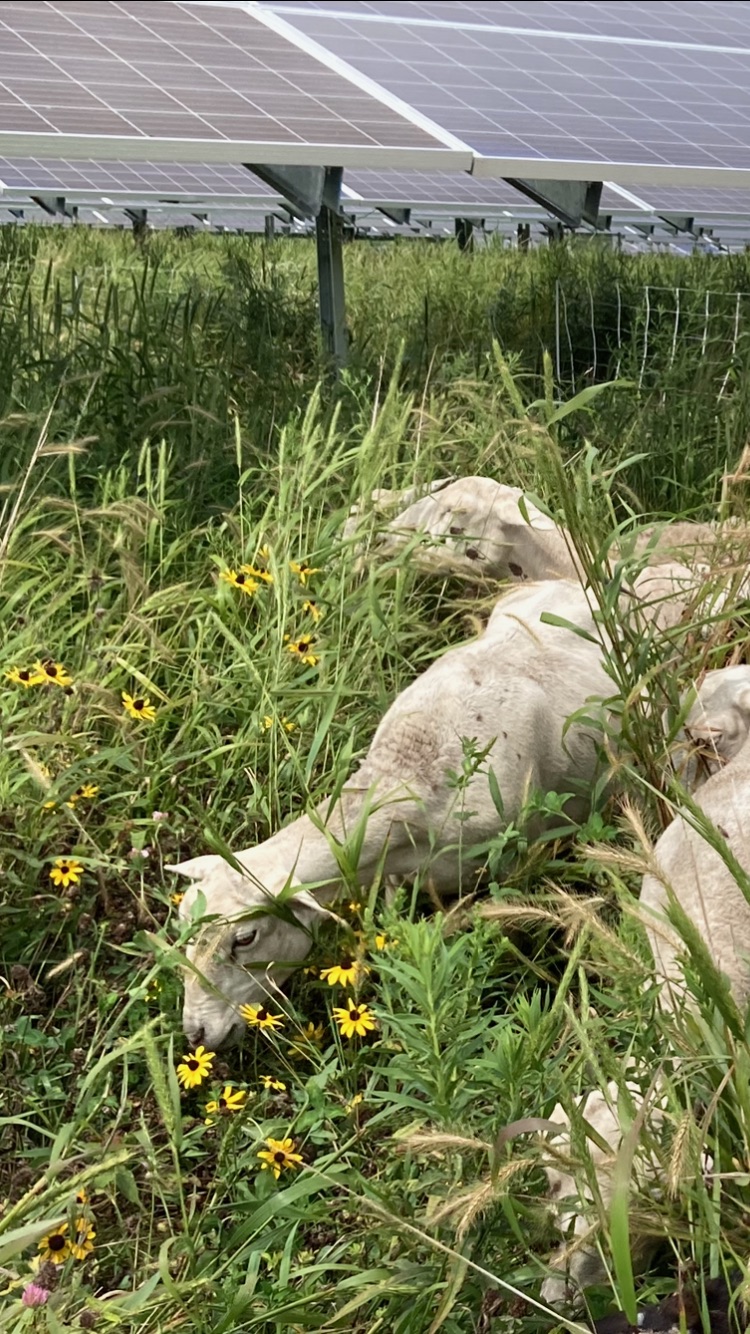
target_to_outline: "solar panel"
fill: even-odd
[[[634,3],[630,0],[518,0],[398,0],[261,0],[262,5],[289,16],[296,12],[329,13],[341,18],[348,13],[367,20],[379,17],[430,24],[436,22],[463,28],[475,25],[554,32],[575,35],[673,43],[677,41],[691,45],[708,44],[750,48],[750,14],[747,7],[729,0],[707,6],[704,0],[659,0],[658,4]]]
[[[102,160],[66,160],[0,157],[0,198],[50,191],[74,200],[78,198],[99,199],[103,196],[135,202],[164,198],[226,198],[237,202],[260,203],[282,198],[245,168],[231,164],[127,162]]]
[[[115,158],[223,162],[251,161],[303,165],[390,165],[470,167],[471,154],[449,146],[449,136],[424,129],[416,115],[405,114],[319,61],[273,28],[272,16],[252,14],[239,6],[141,0],[3,0],[0,16],[0,150],[11,156],[52,154],[72,159],[99,156],[103,148]]]
[[[610,40],[540,31],[524,34],[502,27],[458,27],[441,17],[422,25],[404,19],[342,16],[287,5],[280,25],[292,24],[318,47],[347,62],[470,146],[478,155],[474,174],[584,177],[593,171],[614,181],[675,183],[701,179],[707,184],[724,185],[730,173],[744,172],[743,183],[750,183],[750,50],[674,42],[657,44],[633,39]],[[399,12],[413,14],[403,4]]]
[[[513,187],[501,179],[480,179],[467,173],[431,173],[366,170],[360,172],[346,170],[344,176],[345,193],[352,190],[364,200],[377,204],[392,204],[398,206],[439,206],[451,211],[475,213],[530,209],[533,213],[540,211]]]

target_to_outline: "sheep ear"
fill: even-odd
[[[200,881],[206,879],[219,865],[227,865],[219,855],[208,854],[196,857],[177,864],[165,864],[165,869],[189,878],[194,881]]]
[[[325,907],[307,890],[301,889],[292,894],[288,900],[289,905],[295,913],[300,909],[314,917],[319,916],[339,920],[335,914]]]

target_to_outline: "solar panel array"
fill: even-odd
[[[418,217],[464,216],[503,227],[514,220],[545,221],[545,211],[503,181],[502,176],[607,177],[600,209],[617,224],[662,213],[723,221],[750,216],[750,3],[661,0],[657,6],[629,0],[337,0],[262,0],[247,5],[197,0],[0,0],[0,152],[0,203],[62,197],[111,220],[117,207],[193,206],[208,210],[210,228],[218,206],[236,215],[237,227],[261,230],[264,211],[284,215],[284,199],[242,166],[242,162],[344,165],[343,208],[360,218],[377,206],[411,210]]]

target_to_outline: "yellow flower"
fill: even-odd
[[[335,1021],[339,1026],[342,1037],[351,1038],[355,1036],[365,1037],[369,1031],[374,1031],[377,1026],[375,1017],[369,1008],[364,1005],[356,1005],[350,996],[347,1001],[348,1009],[341,1007],[334,1007],[332,1012]]]
[[[296,728],[296,724],[285,716],[281,716],[278,720],[282,728],[288,733],[292,733]],[[265,715],[262,720],[261,727],[265,731],[272,729],[276,720],[272,715]]]
[[[84,1217],[77,1217],[75,1224],[75,1230],[70,1242],[70,1252],[76,1260],[83,1261],[94,1249],[94,1242],[96,1235],[92,1222]]]
[[[387,936],[383,934],[377,934],[374,939],[375,946],[378,951],[383,951],[394,946],[398,945],[399,941],[397,939],[389,940]]]
[[[5,678],[13,684],[21,685],[26,688],[45,683],[48,678],[35,669],[14,667],[5,673]]]
[[[210,1074],[215,1053],[206,1049],[201,1045],[196,1047],[195,1053],[190,1052],[183,1058],[183,1062],[177,1065],[177,1077],[180,1083],[187,1089],[199,1086],[202,1081],[207,1078]]]
[[[46,660],[42,662],[35,663],[35,670],[41,681],[67,688],[72,686],[72,680],[61,663],[57,663],[52,660]]]
[[[65,804],[72,810],[80,799],[91,800],[96,797],[99,791],[99,786],[88,783],[79,786],[69,800]]]
[[[173,905],[178,907],[182,901],[184,897],[184,892],[176,891],[170,894],[170,901]]]
[[[361,979],[369,970],[361,961],[346,957],[340,964],[321,970],[320,975],[321,980],[327,980],[330,986],[340,985],[347,986],[356,986]]]
[[[148,697],[140,696],[132,696],[126,692],[122,692],[122,699],[125,712],[132,718],[136,720],[142,720],[151,722],[155,721],[156,716],[156,712],[154,707],[150,705],[150,701]]]
[[[286,1091],[287,1087],[285,1083],[269,1075],[260,1075],[260,1080],[265,1090]]]
[[[294,1140],[290,1138],[278,1140],[268,1137],[265,1141],[267,1148],[258,1152],[257,1156],[261,1160],[261,1170],[272,1170],[274,1177],[278,1179],[282,1170],[288,1168],[295,1170],[303,1161],[302,1156],[294,1151]]]
[[[222,1115],[234,1113],[242,1110],[246,1100],[246,1093],[241,1090],[234,1090],[230,1084],[224,1087],[222,1093],[213,1100],[208,1102],[205,1109],[208,1114],[205,1119],[205,1125],[212,1125],[215,1114]]]
[[[291,1058],[296,1060],[309,1058],[315,1048],[321,1048],[324,1036],[324,1029],[322,1023],[315,1024],[309,1021],[306,1026],[301,1030],[294,1043],[289,1049],[289,1054]]]
[[[308,578],[323,571],[319,568],[310,566],[305,562],[298,562],[290,561],[290,569],[299,579],[301,586],[306,587]]]
[[[309,613],[314,623],[317,624],[323,613],[315,600],[308,599],[303,603],[302,610]]]
[[[77,884],[83,874],[84,868],[75,858],[61,857],[56,859],[49,873],[49,877],[57,887],[67,888],[69,884]]]
[[[271,1014],[265,1006],[244,1005],[239,1007],[239,1012],[243,1019],[252,1027],[272,1030],[283,1027],[282,1016]]]
[[[249,596],[253,596],[257,592],[259,585],[256,579],[252,578],[248,573],[240,571],[239,573],[232,569],[221,571],[219,577]]]
[[[82,1185],[77,1192],[75,1198],[76,1205],[82,1206],[87,1204],[89,1199],[86,1189]]]
[[[39,1241],[38,1246],[40,1254],[39,1259],[41,1263],[48,1262],[58,1265],[63,1264],[69,1255],[69,1242],[66,1234],[68,1225],[64,1223]]]
[[[306,633],[293,641],[289,635],[285,635],[285,639],[287,651],[307,665],[313,667],[317,665],[320,658],[311,651],[311,647],[314,641],[313,636]]]
[[[363,1092],[357,1092],[349,1102],[345,1104],[345,1111],[350,1114],[354,1112],[359,1105],[363,1102],[364,1096]]]
[[[245,565],[241,566],[241,573],[249,576],[253,580],[259,580],[271,585],[274,581],[273,575],[265,570],[260,570],[251,565]]]

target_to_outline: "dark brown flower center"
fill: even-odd
[[[282,1151],[277,1151],[274,1155],[274,1161],[279,1164],[284,1164],[286,1159],[286,1154]]]
[[[58,1251],[64,1249],[66,1242],[64,1237],[59,1234],[52,1234],[48,1240],[48,1246],[51,1251]]]
[[[21,681],[25,682],[31,679],[31,671],[27,669],[23,669],[19,671],[19,677]]]
[[[246,580],[246,576],[243,574],[238,574],[236,577],[236,583],[241,586],[245,584]]]
[[[349,1016],[350,1020],[354,1022],[359,1022],[361,1017],[361,1013],[358,1009],[350,1010]]]
[[[226,1109],[227,1105],[227,1101],[223,1096],[218,1098],[218,1106],[220,1110]]]
[[[57,676],[58,672],[57,666],[51,662],[46,662],[44,665],[44,670],[48,676],[53,678]]]
[[[261,1007],[257,1012],[256,1019],[259,1021],[266,1021],[269,1017],[269,1013],[265,1007]]]
[[[340,967],[341,971],[349,971],[353,966],[353,961],[351,957],[345,957],[342,961]]]
[[[60,872],[64,875],[68,875],[70,872],[70,866],[66,863],[62,863],[59,868]]]
[[[143,710],[145,702],[143,698],[139,698],[134,701],[133,706],[136,711],[140,711]]]
[[[194,1072],[200,1069],[200,1063],[196,1059],[192,1058],[187,1061],[187,1066],[190,1071]]]

